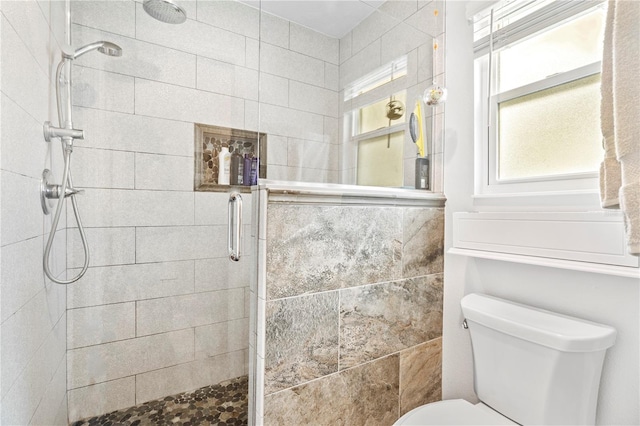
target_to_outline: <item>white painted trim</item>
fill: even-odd
[[[639,258],[626,253],[624,226],[623,220],[619,212],[488,212],[476,213],[458,212],[453,214],[453,248],[498,253],[496,256],[511,255],[588,263],[638,268]]]
[[[594,263],[575,261],[528,256],[494,252],[456,248],[451,248],[446,252],[449,254],[517,263],[572,270],[609,275],[640,279],[640,268],[600,264]]]

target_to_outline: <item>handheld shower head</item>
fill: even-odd
[[[186,13],[184,9],[176,4],[173,0],[144,0],[143,7],[146,12],[152,17],[162,22],[172,24],[180,24],[186,22]]]
[[[117,57],[122,56],[122,49],[117,45],[113,43],[106,41],[98,41],[84,46],[77,49],[71,53],[63,50],[63,57],[66,59],[76,59],[81,56],[94,50],[97,50],[102,53],[109,56]]]

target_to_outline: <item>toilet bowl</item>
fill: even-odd
[[[568,424],[575,425],[594,424],[600,379],[606,350],[615,343],[616,331],[611,327],[481,294],[469,294],[460,301],[465,319],[463,325],[468,328],[471,341],[474,370],[474,389],[480,403],[474,404],[462,399],[440,401],[416,408],[402,416],[394,425],[461,425]]]
[[[399,426],[457,425],[518,425],[482,403],[472,404],[465,400],[461,399],[454,400],[447,400],[424,405],[410,411],[401,417],[395,424]]]

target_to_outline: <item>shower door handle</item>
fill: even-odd
[[[235,261],[239,261],[241,256],[242,234],[242,198],[239,192],[234,192],[230,194],[228,205],[228,251],[230,260]]]

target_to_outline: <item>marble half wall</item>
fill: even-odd
[[[256,424],[390,424],[411,408],[441,399],[441,337],[442,333],[444,212],[442,207],[394,205],[364,205],[263,202],[266,212],[260,214],[255,232],[263,251],[264,264],[252,302],[257,304],[257,321],[253,323],[256,377],[253,391],[259,400]]]

